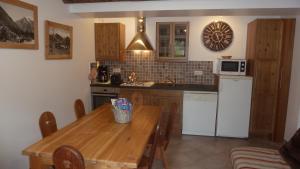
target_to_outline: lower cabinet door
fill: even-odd
[[[183,105],[183,129],[182,134],[194,135],[215,136],[216,117],[217,105],[217,101],[218,97],[216,92],[205,92],[186,91],[184,92]]]

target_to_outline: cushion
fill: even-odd
[[[268,149],[264,148],[250,147],[238,147],[240,148],[236,148],[232,149],[231,153],[231,157],[232,163],[234,169],[291,169],[290,167],[281,156],[278,150]]]
[[[298,130],[295,134],[291,139],[290,141],[285,144],[280,148],[280,152],[284,159],[290,164],[293,169],[300,169],[300,129],[298,129]]]

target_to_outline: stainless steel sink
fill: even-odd
[[[150,87],[154,85],[155,83],[151,81],[146,81],[148,82],[139,82],[129,83],[125,82],[127,83],[123,83],[119,86],[129,86],[144,87]]]
[[[164,83],[159,83],[159,85],[168,86],[173,87],[177,85],[176,83],[171,83],[168,82]]]

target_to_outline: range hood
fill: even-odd
[[[149,41],[147,36],[145,32],[145,18],[143,17],[139,17],[137,20],[137,32],[135,36],[128,46],[127,49],[128,50],[153,50],[153,48]]]

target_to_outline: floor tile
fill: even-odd
[[[168,148],[166,154],[170,169],[232,169],[230,158],[230,153],[231,149],[235,147],[246,146],[254,146],[270,148],[277,148],[280,146],[266,141],[251,139],[250,140],[244,139],[239,139],[225,138],[215,137],[193,136],[189,136],[185,135],[177,138],[172,138]],[[155,161],[153,168],[156,169],[163,169],[161,161]]]

